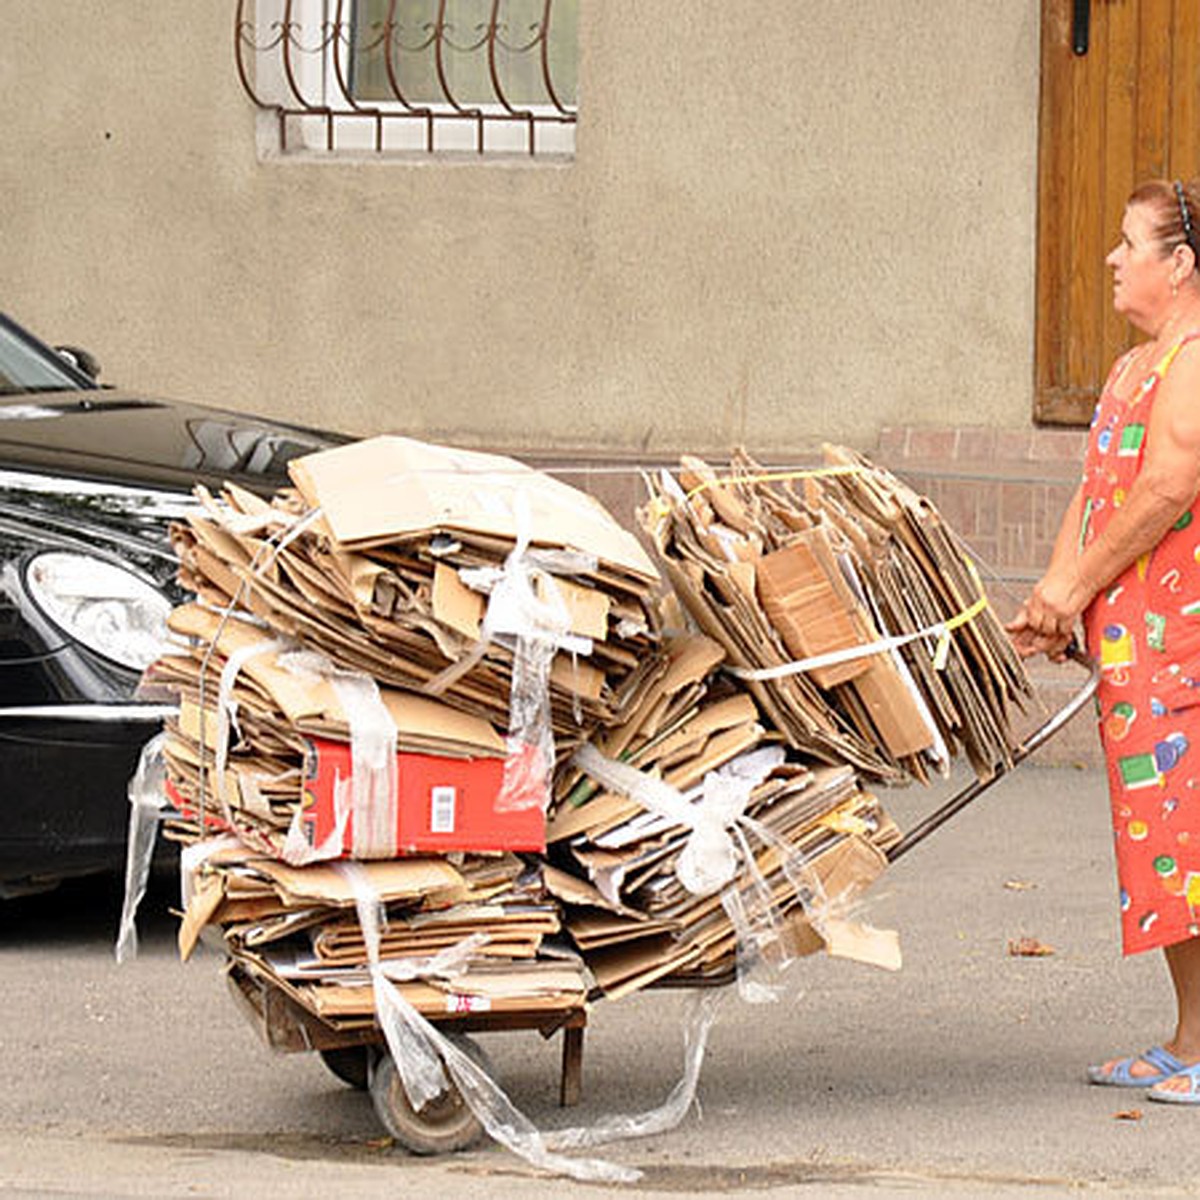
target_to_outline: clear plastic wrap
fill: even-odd
[[[278,661],[281,667],[298,675],[328,680],[335,692],[350,729],[352,771],[349,811],[352,815],[352,855],[357,858],[390,858],[396,855],[398,787],[396,759],[397,730],[374,679],[366,674],[340,668],[318,653],[303,649],[281,655]],[[338,824],[344,828],[343,810],[338,812]]]
[[[645,808],[692,831],[676,863],[676,876],[689,892],[702,896],[720,892],[722,905],[736,932],[737,979],[740,993],[747,1002],[758,1003],[776,1000],[782,987],[768,978],[787,966],[793,958],[769,884],[759,868],[746,833],[778,852],[784,871],[811,924],[822,937],[829,904],[819,879],[802,853],[744,812],[753,791],[786,756],[780,747],[754,749],[704,777],[700,797],[693,802],[662,780],[604,756],[590,743],[577,749],[573,761],[578,767],[607,788],[634,798]]]
[[[397,990],[392,980],[454,973],[477,947],[470,938],[430,960],[390,960],[384,968],[379,955],[381,925],[387,916],[363,869],[356,863],[345,862],[334,865],[351,883],[367,950],[378,1021],[410,1102],[416,1111],[447,1090],[447,1073],[488,1134],[533,1165],[582,1180],[625,1182],[639,1178],[640,1172],[602,1161],[573,1159],[554,1153],[534,1125],[514,1106],[493,1078],[416,1010]]]
[[[126,857],[125,890],[115,949],[116,961],[122,963],[137,956],[136,914],[146,891],[162,813],[167,804],[165,794],[165,762],[163,751],[166,738],[165,732],[159,732],[143,747],[136,770],[129,783],[127,791],[130,807]]]
[[[592,640],[570,633],[571,616],[554,576],[595,571],[597,564],[595,556],[573,551],[531,550],[528,499],[521,491],[515,497],[517,538],[502,567],[467,568],[458,573],[463,584],[489,596],[478,641],[468,654],[428,683],[427,692],[437,695],[477,663],[494,639],[512,650],[509,726],[504,774],[495,805],[498,812],[548,806],[551,775],[555,758],[550,708],[550,670],[557,651],[590,655]]]

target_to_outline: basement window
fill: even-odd
[[[577,0],[237,0],[235,55],[239,77],[250,99],[269,119],[268,153],[405,155],[514,155],[560,158],[574,153],[577,112]]]

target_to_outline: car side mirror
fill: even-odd
[[[71,365],[94,380],[98,379],[101,369],[99,361],[93,354],[86,350],[78,347],[66,345],[59,345],[54,347],[58,354]]]

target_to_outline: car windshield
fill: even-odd
[[[82,373],[72,368],[55,352],[35,339],[7,318],[0,315],[0,395],[17,395],[33,393],[82,390],[94,386]]]

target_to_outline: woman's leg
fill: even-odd
[[[1166,1048],[1187,1064],[1200,1061],[1200,938],[1194,937],[1163,948],[1176,994],[1178,1015],[1175,1038],[1166,1044]],[[1191,1087],[1187,1080],[1175,1078],[1156,1085],[1159,1090],[1186,1092]]]
[[[1177,1007],[1177,1025],[1173,1039],[1163,1043],[1165,1049],[1188,1065],[1200,1060],[1200,938],[1191,938],[1163,948],[1176,995]],[[1139,1059],[1131,1065],[1129,1072],[1133,1078],[1155,1076],[1158,1072],[1152,1065]],[[1111,1071],[1119,1061],[1115,1059],[1104,1064],[1104,1070]],[[1187,1085],[1181,1082],[1172,1086],[1172,1090],[1187,1090]],[[1168,1087],[1165,1082],[1156,1086]]]

